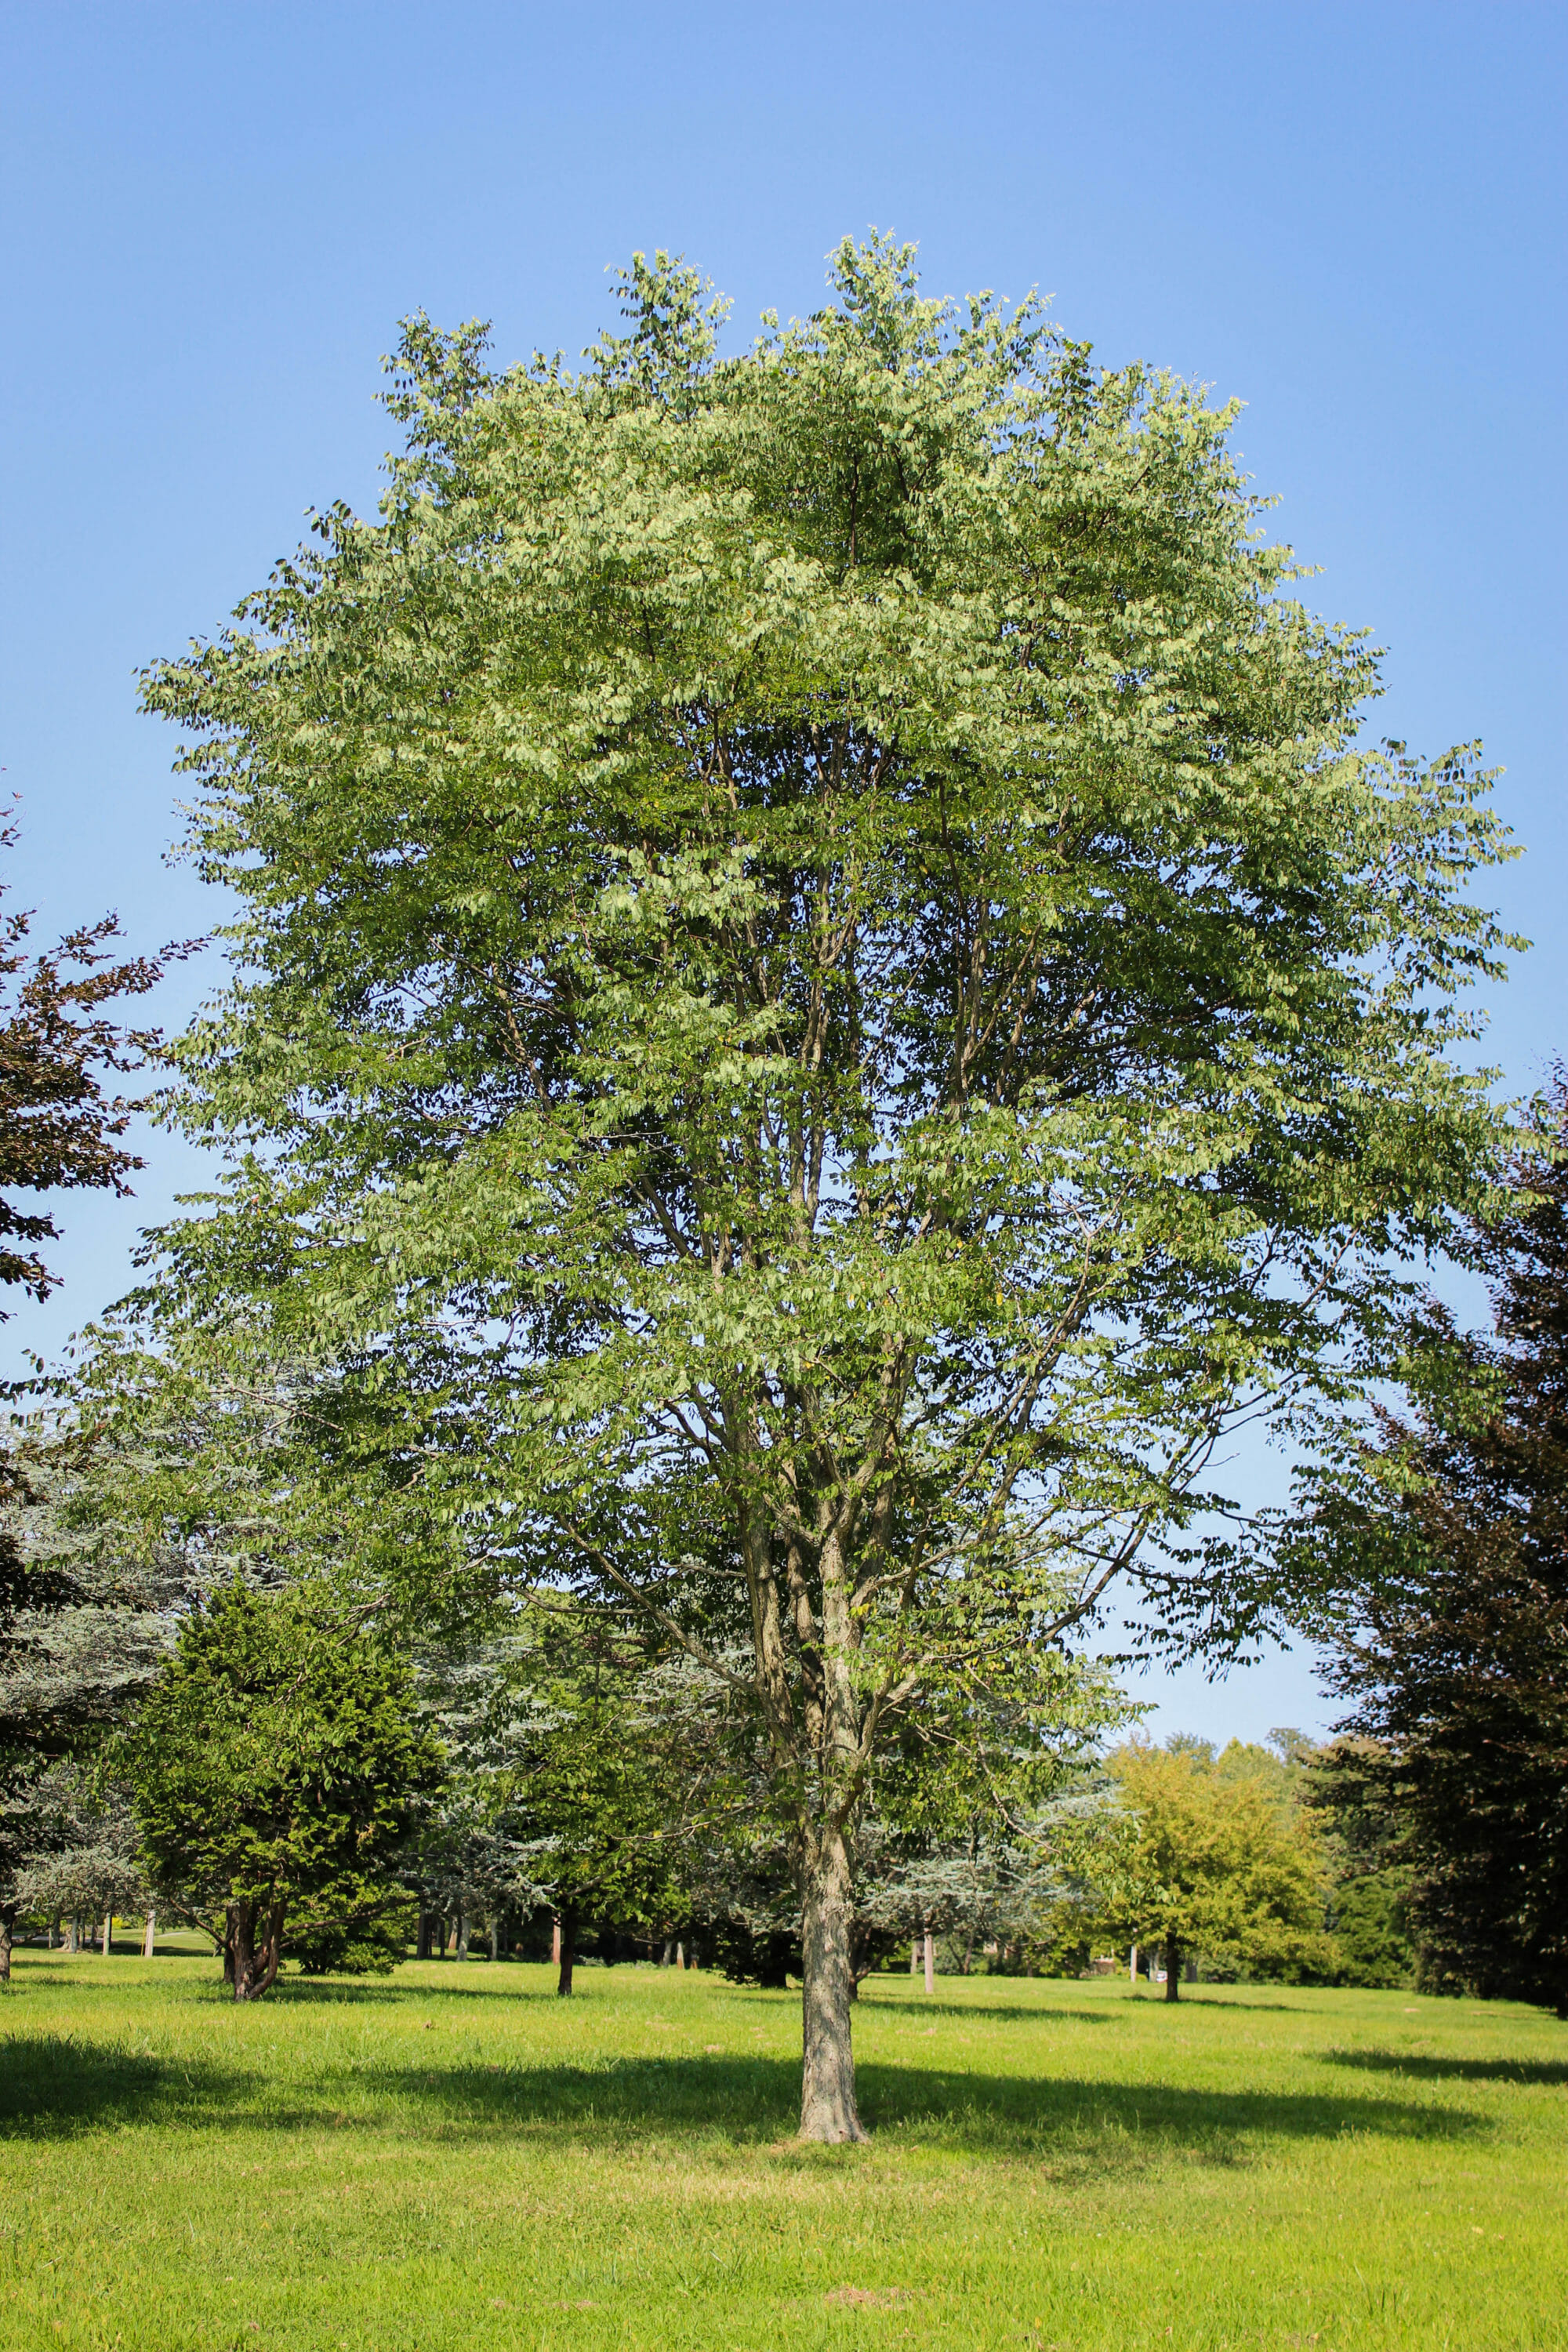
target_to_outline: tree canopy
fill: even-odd
[[[1357,748],[1377,666],[1363,638],[1309,617],[1226,444],[1235,412],[1141,366],[1106,370],[1027,304],[926,299],[910,250],[876,237],[835,254],[826,306],[721,357],[722,307],[681,264],[638,257],[622,281],[629,331],[604,337],[577,373],[556,360],[491,373],[479,331],[406,326],[390,404],[406,436],[375,521],[335,505],[221,636],[148,673],[145,701],[186,729],[196,858],[237,898],[235,985],[181,1041],[182,1117],[236,1154],[232,1184],[207,1217],[168,1236],[174,1291],[210,1318],[312,1348],[384,1406],[386,1458],[496,1578],[641,1611],[755,1711],[804,1892],[806,2135],[857,2137],[848,2013],[855,1824],[884,1757],[910,1724],[960,1719],[972,1700],[1073,1709],[1063,1638],[1128,1573],[1169,1633],[1227,1645],[1291,1604],[1267,1549],[1208,1532],[1213,1448],[1239,1416],[1288,1422],[1335,1405],[1379,1363],[1401,1254],[1442,1247],[1483,1181],[1500,1121],[1447,1051],[1467,1023],[1453,999],[1504,944],[1464,888],[1503,842],[1474,761]]]

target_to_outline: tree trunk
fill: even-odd
[[[1179,2000],[1181,1952],[1178,1941],[1173,1937],[1167,1937],[1164,1948],[1164,1960],[1166,1974],[1164,1999],[1169,2003]]]
[[[834,2145],[865,2139],[857,2111],[851,2025],[851,1867],[847,1840],[840,1830],[826,1829],[814,1834],[807,1851],[804,1889],[803,2082],[800,2137]]]
[[[555,1913],[552,1916],[552,1948],[551,1956],[552,1965],[559,1966],[562,1956],[562,1928],[560,1913]]]
[[[559,1964],[557,1993],[560,1998],[572,1995],[576,1925],[576,1914],[568,1908],[557,1916],[555,1925],[555,1956]]]
[[[155,1911],[150,1909],[146,1916],[142,1951],[143,1960],[150,1960],[154,1957],[156,1916]]]
[[[265,1994],[276,1979],[280,1957],[282,1906],[275,1904],[266,1913],[258,1903],[240,1903],[229,1906],[230,1944],[233,1958],[233,1998],[237,2003],[258,2000]]]
[[[431,1918],[427,1910],[421,1906],[418,1916],[416,1948],[416,1958],[421,1961],[427,1961],[431,1956]]]
[[[676,1947],[675,1967],[678,1971],[684,1972],[686,1966],[686,1961],[683,1941],[678,1940]]]
[[[498,1917],[492,1915],[489,1925],[489,1956],[492,1962],[498,1961],[500,1958],[500,1926]]]
[[[929,1995],[934,1992],[934,1940],[932,1933],[928,1927],[923,1935],[922,1950],[925,1991]]]
[[[112,1912],[104,1916],[101,1935],[101,1956],[107,1959],[110,1955],[110,1949],[112,1921]]]
[[[18,1907],[15,1903],[0,1904],[0,1984],[8,1984],[11,1979],[14,1927]]]
[[[661,1957],[659,1962],[659,1967],[669,1967],[672,1963],[674,1949],[674,1940],[667,1938],[664,1944]]]
[[[460,1908],[457,1916],[457,1935],[455,1957],[458,1961],[466,1961],[468,1955],[468,1921],[466,1910]]]
[[[1138,1962],[1139,1948],[1135,1943],[1131,1947],[1130,1966],[1130,1981],[1135,1989],[1138,1981]]]

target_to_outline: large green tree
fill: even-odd
[[[638,257],[625,281],[628,332],[603,339],[580,373],[552,361],[488,373],[479,332],[406,329],[391,406],[406,431],[378,520],[335,507],[223,635],[148,675],[146,702],[187,730],[196,856],[238,899],[235,985],[182,1045],[184,1119],[238,1152],[233,1187],[205,1224],[170,1238],[183,1297],[325,1349],[404,1415],[388,1451],[498,1574],[634,1604],[755,1709],[801,1876],[805,1962],[804,2133],[855,2138],[850,1941],[856,1822],[881,1756],[931,1692],[1053,1673],[1062,1634],[1131,1570],[1168,1628],[1234,1642],[1282,1602],[1266,1561],[1193,1533],[1215,1444],[1238,1414],[1288,1419],[1344,1394],[1377,1360],[1395,1252],[1441,1246],[1496,1132],[1483,1090],[1447,1061],[1457,991],[1501,944],[1462,887],[1500,841],[1473,764],[1355,748],[1376,663],[1361,638],[1308,617],[1226,444],[1233,413],[1142,367],[1105,371],[1026,306],[924,299],[909,250],[879,240],[836,254],[827,306],[721,359],[719,306],[683,267]]]

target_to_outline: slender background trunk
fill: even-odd
[[[14,1927],[18,1907],[16,1904],[0,1904],[0,1983],[9,1983],[11,1978]]]
[[[575,1937],[577,1924],[575,1913],[568,1908],[557,1916],[555,1935],[556,1957],[559,1963],[557,1994],[562,1997],[570,1996],[573,1990]]]

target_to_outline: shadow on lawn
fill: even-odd
[[[0,2137],[68,2137],[80,2131],[142,2123],[210,2118],[242,2097],[251,2084],[243,2068],[219,2069],[205,2062],[165,2057],[61,2035],[28,2035],[0,2041]]]
[[[1392,2050],[1369,2048],[1354,2050],[1332,2050],[1321,2053],[1328,2063],[1367,2072],[1401,2074],[1415,2079],[1439,2081],[1454,2080],[1555,2086],[1568,2084],[1568,2059],[1559,2061],[1499,2057],[1495,2058],[1426,2055]]]
[[[1051,2023],[1058,2021],[1099,2024],[1113,2021],[1121,2013],[1111,2005],[1093,2009],[1038,2004],[945,2001],[935,1997],[913,1996],[905,1999],[868,1996],[868,1987],[863,1983],[856,2012],[861,2017],[873,2010],[879,2019],[944,2019],[982,2024],[987,2021]],[[797,1990],[789,1995],[793,2003],[798,2004],[800,1997]]]
[[[726,2139],[736,2147],[789,2143],[798,2114],[798,2067],[792,2062],[755,2056],[625,2059],[595,2065],[360,2068],[321,2084],[269,2081],[264,2070],[144,2053],[65,2037],[26,2037],[0,2045],[0,2137],[60,2139],[98,2128],[141,2125],[273,2132],[348,2127],[446,2139],[555,2138],[579,2147],[632,2140]],[[935,2073],[868,2061],[858,2069],[862,2112],[869,2129],[978,2156],[1027,2159],[1083,2177],[1121,2172],[1181,2154],[1220,2164],[1246,2160],[1259,2139],[1323,2139],[1351,2134],[1426,2140],[1463,2138],[1487,2126],[1468,2112],[1381,2095],[1270,2095],[1068,2078],[1041,2081],[970,2072]]]
[[[1409,2138],[1451,2138],[1476,2131],[1481,2120],[1462,2111],[1376,2096],[1270,2095],[1064,2077],[1041,2080],[950,2069],[940,2073],[867,2060],[857,2070],[861,2114],[870,2131],[902,2132],[975,2154],[1100,2160],[1185,2148],[1222,2158],[1252,2135],[1317,2138],[1363,2132]],[[405,2095],[431,2101],[457,2126],[561,2130],[573,2136],[605,2129],[659,2137],[716,2130],[738,2142],[773,2142],[793,2133],[798,2114],[799,2073],[794,2061],[741,2058],[627,2059],[595,2068],[474,2068],[405,2073],[395,2080]]]

